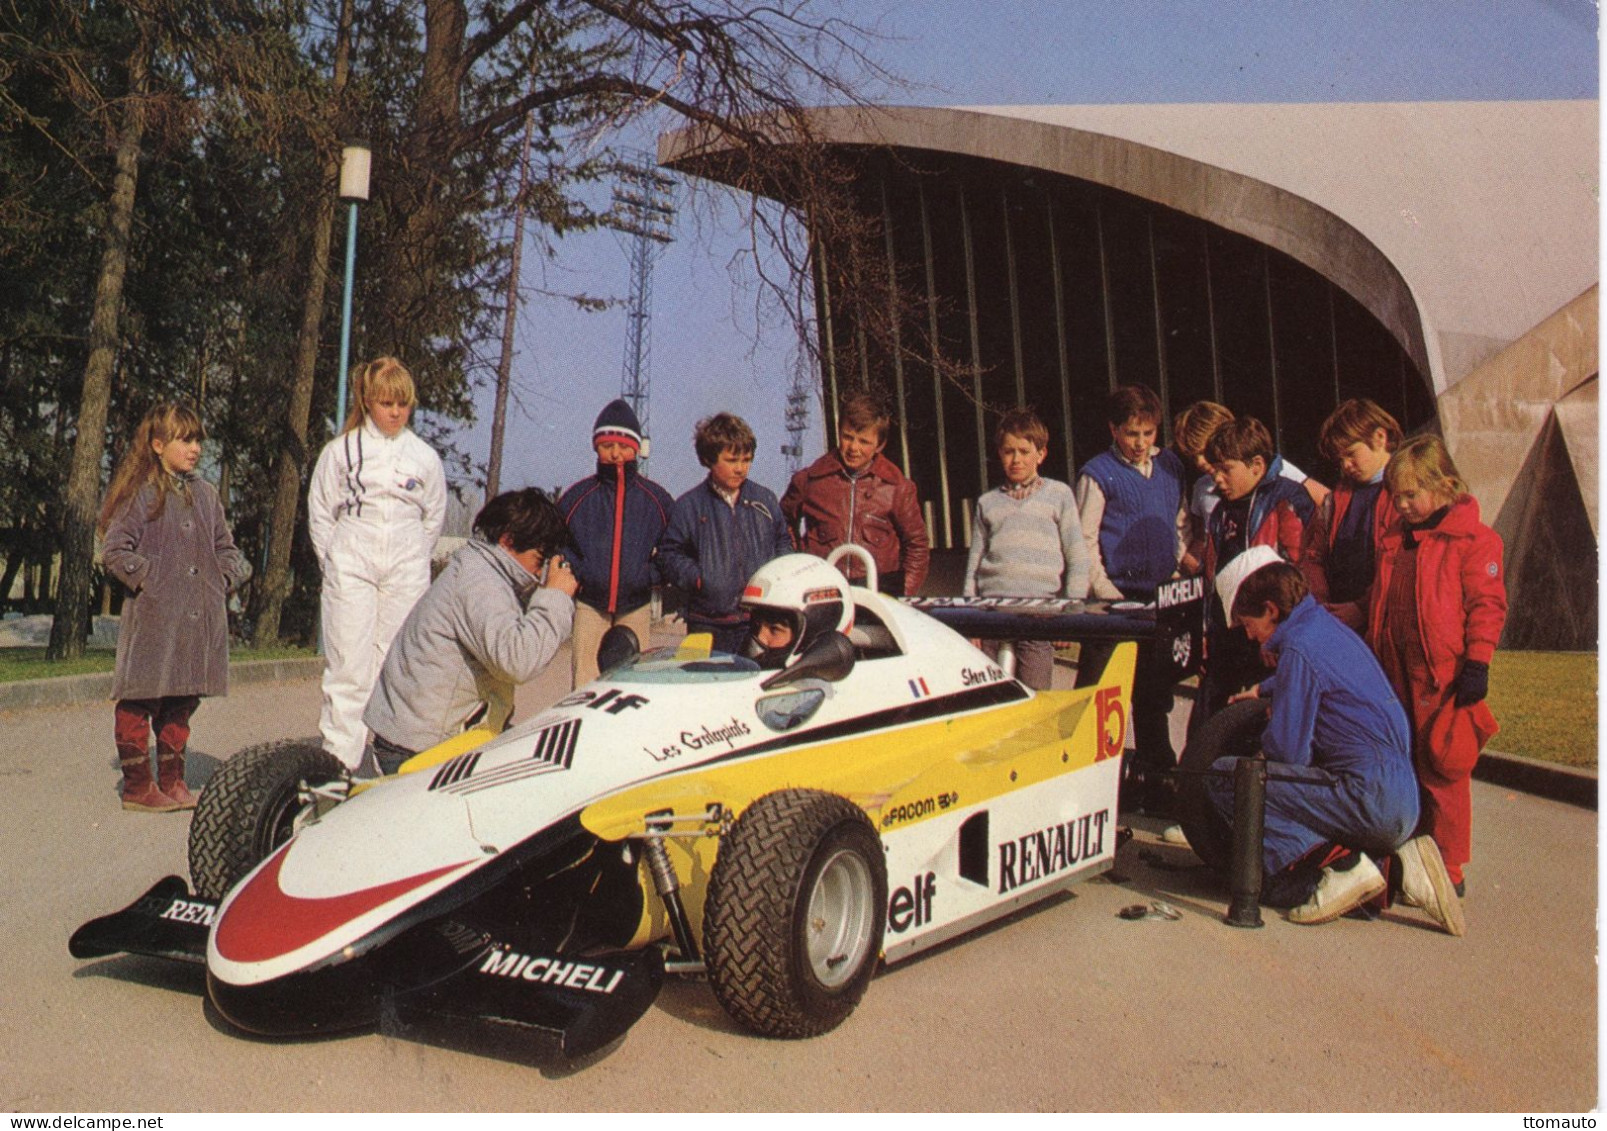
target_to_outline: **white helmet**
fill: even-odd
[[[818,638],[831,631],[847,632],[853,623],[853,605],[848,592],[848,583],[841,573],[822,559],[810,554],[794,553],[773,559],[757,570],[747,583],[739,603],[742,608],[788,620],[793,626],[793,640],[782,648],[764,649],[751,635],[747,647],[748,655],[768,668],[786,667]]]

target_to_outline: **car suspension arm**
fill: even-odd
[[[645,855],[656,891],[666,908],[682,962],[675,964],[678,968],[683,964],[701,969],[702,961],[680,894],[680,883],[665,847],[662,833],[651,829],[643,840]]]

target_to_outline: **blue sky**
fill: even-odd
[[[903,74],[954,94],[958,102],[996,104],[1239,101],[1277,102],[1518,99],[1592,97],[1597,89],[1597,8],[1583,0],[1371,0],[1132,0],[974,3],[957,0],[902,0],[887,7],[882,26],[900,38],[888,55]]]
[[[835,9],[879,33],[870,52],[908,85],[880,93],[882,100],[906,104],[971,105],[1249,101],[1254,102],[1567,99],[1596,97],[1599,85],[1598,12],[1582,0],[980,0],[858,0]],[[796,337],[790,326],[756,319],[752,280],[740,269],[741,209],[720,190],[700,185],[681,189],[684,219],[655,268],[650,473],[677,496],[702,478],[690,442],[697,418],[725,409],[747,418],[760,438],[753,478],[780,493],[786,480],[782,410]],[[566,485],[593,466],[588,434],[597,411],[619,393],[624,349],[624,309],[584,315],[552,296],[534,293],[521,311],[502,487]],[[628,289],[626,248],[611,232],[564,240],[551,260],[526,251],[524,287],[624,298]],[[489,449],[490,394],[486,394],[481,423],[458,434],[457,444],[483,466]],[[817,454],[822,442],[817,408],[805,453]]]

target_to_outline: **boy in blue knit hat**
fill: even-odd
[[[639,473],[637,460],[644,443],[638,418],[624,399],[616,399],[605,406],[594,424],[593,445],[598,457],[595,473],[569,487],[558,502],[573,543],[578,591],[572,642],[572,688],[597,678],[596,651],[602,635],[615,624],[631,626],[644,648],[650,639],[652,586],[658,580],[654,559],[655,548],[668,525],[674,501],[665,489]]]
[[[1207,585],[1214,588],[1219,572],[1249,548],[1269,546],[1283,559],[1298,566],[1303,558],[1304,529],[1317,508],[1311,490],[1282,474],[1283,462],[1265,425],[1253,417],[1243,416],[1227,422],[1213,432],[1204,449],[1220,500],[1207,521],[1204,573]],[[1261,671],[1261,649],[1232,626],[1230,610],[1211,607],[1208,615],[1205,660],[1190,722],[1190,733],[1225,704],[1231,694],[1255,681]]]

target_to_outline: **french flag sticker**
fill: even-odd
[[[929,696],[931,694],[924,678],[917,678],[908,681],[913,697],[917,699]]]

